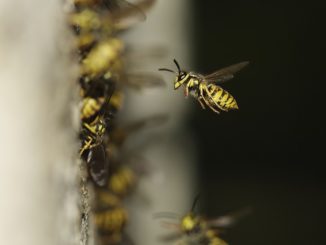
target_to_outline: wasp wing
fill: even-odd
[[[104,146],[101,144],[90,150],[87,157],[87,161],[89,173],[91,177],[95,184],[99,186],[103,186],[107,183],[109,174],[109,163]]]
[[[160,75],[149,73],[144,73],[138,72],[136,73],[129,73],[125,75],[125,78],[123,82],[124,82],[131,87],[135,89],[139,90],[143,88],[154,87],[162,87],[166,85],[164,80]]]
[[[142,0],[135,3],[131,3],[125,0],[119,0],[111,1],[105,0],[104,2],[106,6],[110,11],[111,16],[114,21],[115,28],[118,30],[123,30],[128,28],[133,25],[146,20],[146,16],[144,12],[145,11],[151,7],[155,2],[155,0]]]
[[[166,243],[168,242],[170,243],[177,240],[181,238],[183,234],[181,233],[183,232],[178,231],[170,234],[160,235],[159,237],[159,241]]]
[[[235,73],[236,73],[242,69],[250,63],[248,61],[244,61],[221,69],[208,75],[204,76],[204,78],[207,82],[212,83],[222,83],[227,81],[233,78]]]
[[[129,134],[136,132],[145,128],[159,127],[168,121],[168,115],[166,114],[157,114],[146,118],[141,119],[125,127],[125,131]]]
[[[209,227],[216,228],[228,228],[232,226],[242,218],[246,216],[252,212],[252,208],[251,207],[247,207],[247,208],[242,209],[232,213],[218,217],[219,218],[207,220]]]

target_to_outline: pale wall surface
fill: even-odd
[[[140,195],[144,195],[150,201],[149,205],[130,205],[132,209],[131,223],[129,227],[130,233],[136,244],[161,244],[158,240],[159,236],[170,231],[161,226],[160,221],[153,219],[153,214],[157,212],[166,211],[176,212],[182,214],[189,211],[196,192],[196,175],[194,165],[196,154],[191,133],[184,128],[187,114],[192,107],[191,99],[184,98],[182,89],[174,91],[173,87],[174,75],[170,73],[160,73],[157,68],[164,67],[176,69],[172,58],[177,59],[182,67],[190,68],[192,59],[191,48],[191,32],[192,24],[191,7],[188,0],[158,0],[156,5],[147,15],[147,19],[144,23],[140,23],[135,29],[127,33],[126,38],[130,44],[136,47],[145,47],[145,51],[159,45],[168,52],[161,59],[150,62],[146,67],[146,71],[155,72],[162,74],[167,84],[166,88],[149,89],[138,92],[129,91],[130,101],[125,112],[125,117],[130,119],[135,118],[142,118],[149,115],[161,113],[167,113],[169,120],[167,125],[156,130],[156,141],[146,149],[144,154],[154,169],[152,175],[141,182]]]
[[[52,1],[32,0],[28,1],[10,0],[0,0],[0,109],[1,113],[0,122],[0,228],[1,244],[20,245],[26,245],[77,244],[79,237],[76,224],[78,216],[77,204],[78,190],[75,184],[77,169],[76,158],[73,152],[78,152],[75,134],[76,126],[73,130],[71,112],[73,93],[71,72],[67,53],[69,41],[65,28],[63,8],[61,1]]]

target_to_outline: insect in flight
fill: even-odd
[[[220,238],[220,234],[224,229],[229,227],[233,225],[238,219],[248,214],[252,210],[248,208],[226,215],[211,219],[207,219],[200,215],[196,214],[194,210],[199,197],[197,196],[192,205],[191,211],[186,214],[182,216],[174,213],[168,212],[162,212],[154,214],[154,218],[162,218],[173,219],[178,220],[178,223],[164,222],[162,224],[169,228],[174,230],[174,233],[168,235],[161,238],[165,241],[177,240],[180,242],[177,244],[186,244],[223,245],[228,245],[224,240]]]
[[[204,110],[206,105],[212,110],[218,114],[222,111],[227,111],[235,109],[239,109],[236,101],[232,95],[217,84],[225,82],[233,78],[235,73],[239,71],[250,63],[247,61],[239,63],[223,68],[212,73],[208,75],[203,75],[198,73],[192,72],[188,72],[181,69],[177,61],[174,58],[174,62],[177,67],[178,71],[177,72],[173,70],[166,68],[160,68],[159,71],[166,71],[171,72],[177,74],[174,83],[174,89],[178,89],[182,84],[184,87],[184,93],[186,97],[190,94],[195,97]]]

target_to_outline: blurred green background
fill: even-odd
[[[325,82],[325,4],[321,1],[307,1],[303,3],[287,1],[206,1],[193,0],[193,11],[195,66],[190,69],[204,74],[241,61],[248,60],[252,63],[230,81],[222,86],[237,99],[240,110],[218,115],[208,110],[203,111],[194,99],[193,109],[188,126],[196,136],[199,151],[198,170],[200,178],[201,210],[208,216],[213,217],[248,206],[254,209],[253,213],[225,233],[225,238],[233,245],[253,245],[326,244],[323,227],[326,220],[326,181],[324,167],[326,163],[324,154],[325,140],[324,92],[322,88]]]

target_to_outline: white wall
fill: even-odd
[[[186,100],[183,95],[183,91],[174,91],[173,87],[174,75],[170,73],[159,73],[158,68],[163,67],[176,68],[173,62],[173,58],[177,59],[182,67],[190,68],[192,59],[191,46],[191,32],[192,24],[191,7],[188,0],[158,0],[154,8],[148,12],[146,21],[140,24],[133,30],[127,33],[126,38],[132,47],[148,47],[161,46],[167,50],[166,55],[160,60],[149,63],[146,70],[152,72],[156,72],[163,75],[167,84],[167,88],[147,89],[140,93],[129,91],[129,102],[124,114],[127,119],[139,118],[158,113],[166,113],[170,116],[167,126],[158,128],[156,136],[158,140],[146,149],[145,156],[154,167],[152,175],[141,183],[140,190],[141,195],[145,195],[151,201],[148,206],[141,204],[137,205],[129,204],[132,210],[129,230],[136,244],[159,244],[158,237],[168,231],[160,225],[159,221],[152,218],[153,213],[163,211],[170,211],[182,214],[189,211],[196,191],[196,180],[194,166],[196,154],[190,132],[184,129],[187,114],[193,105],[190,99]]]
[[[79,238],[77,231],[76,221],[78,216],[77,207],[78,190],[75,185],[76,175],[76,159],[73,152],[77,152],[77,144],[71,118],[71,111],[72,101],[74,91],[68,57],[69,44],[61,1],[54,1],[32,0],[28,1],[10,0],[0,0],[0,112],[0,230],[1,244],[19,245],[23,244],[28,245],[77,244]]]

